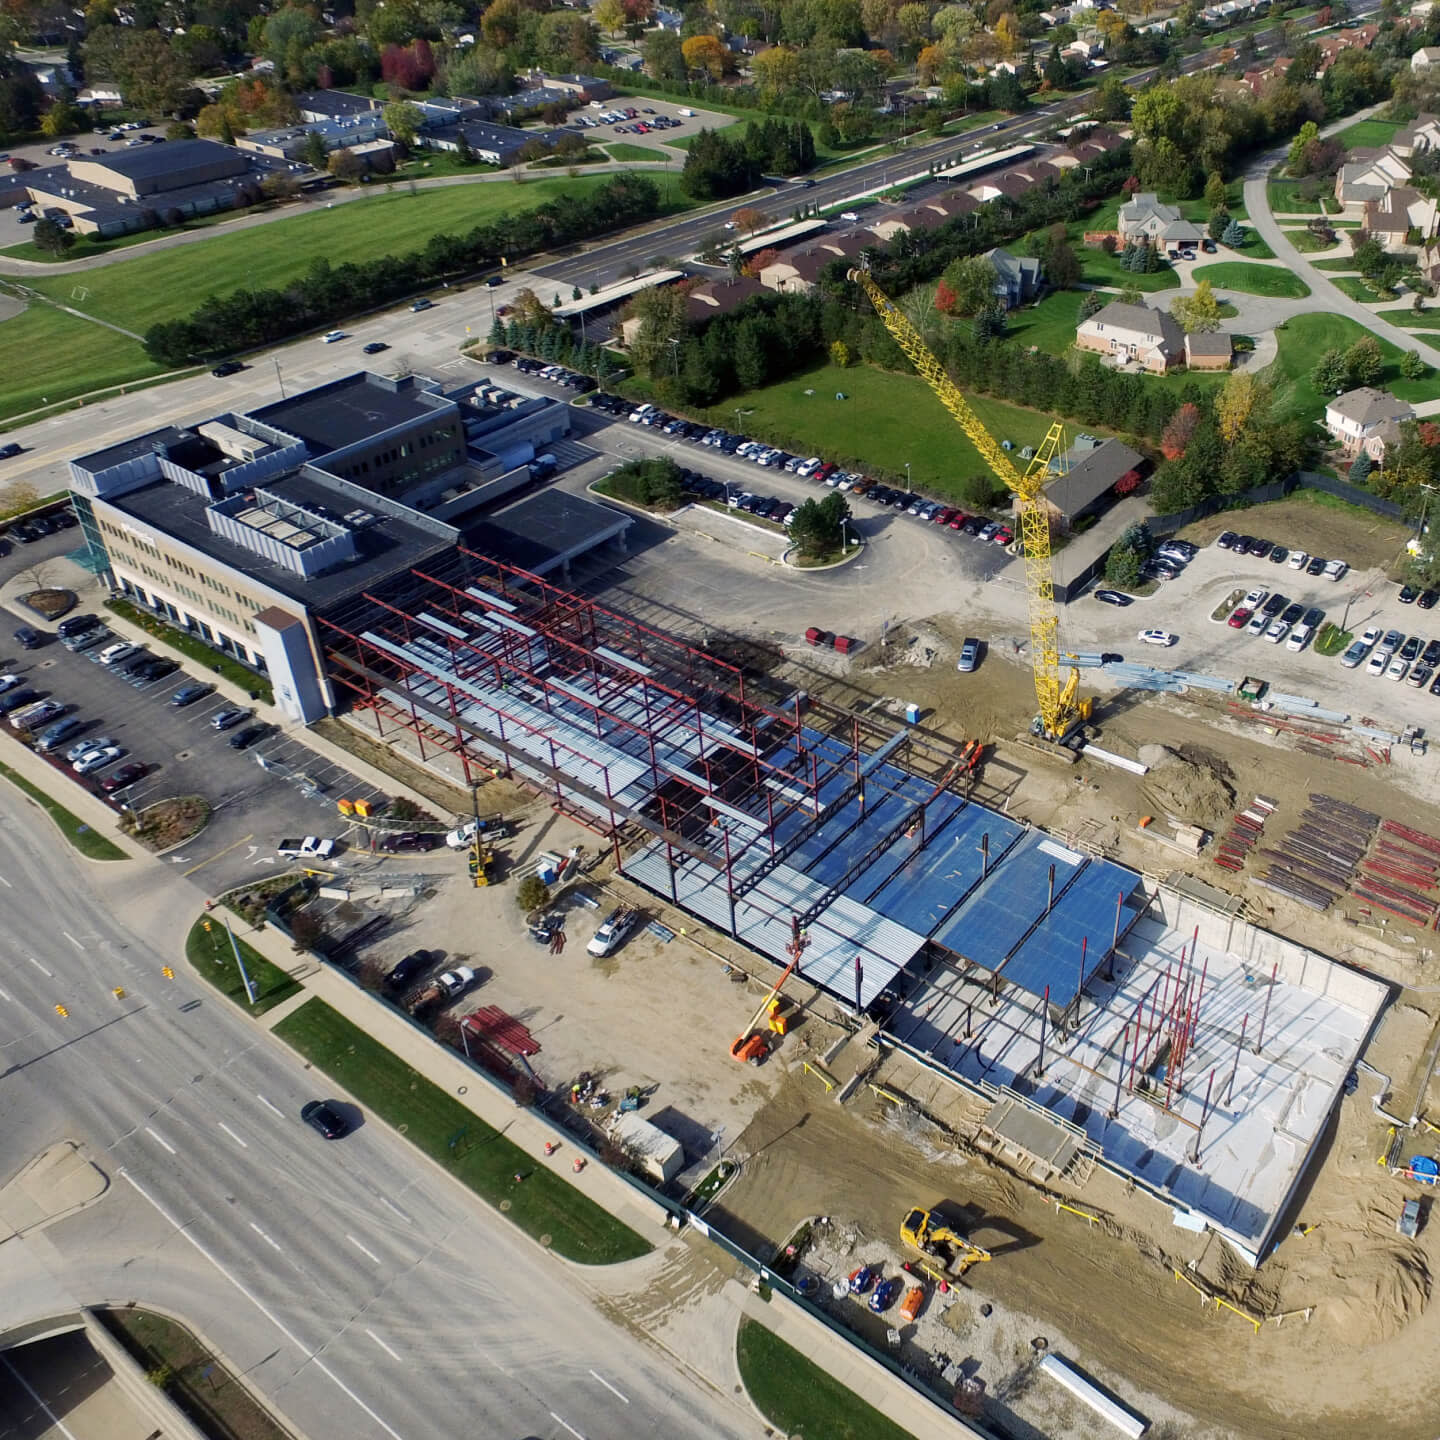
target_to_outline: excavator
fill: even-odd
[[[903,1243],[924,1257],[920,1267],[937,1282],[961,1278],[973,1265],[991,1260],[992,1254],[948,1226],[937,1212],[917,1207],[909,1210],[901,1222],[900,1236]]]

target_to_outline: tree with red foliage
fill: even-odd
[[[1430,448],[1440,445],[1440,425],[1425,420],[1418,425],[1418,437],[1423,445]]]
[[[1122,193],[1127,199],[1139,191],[1141,187],[1141,183],[1137,176],[1131,176],[1124,181],[1121,188]]]
[[[1177,460],[1183,457],[1198,425],[1200,418],[1199,409],[1192,403],[1185,403],[1174,413],[1162,432],[1161,450],[1167,460]]]
[[[434,73],[435,63],[429,42],[420,37],[407,46],[387,45],[382,52],[381,59],[382,78],[388,83],[406,91],[417,91],[425,89]]]
[[[316,76],[316,89],[325,90],[332,88],[334,84],[333,72],[330,66],[323,63],[317,67]]]
[[[952,314],[957,300],[956,294],[943,279],[938,282],[935,294],[935,307],[940,313],[948,315]]]

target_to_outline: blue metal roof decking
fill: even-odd
[[[934,936],[935,940],[973,963],[991,971],[1003,969],[1010,954],[1044,910],[1047,903],[1049,866],[1055,864],[1057,892],[1074,878],[1088,857],[1067,849],[1040,831],[1031,831],[1007,854],[1003,865],[994,865],[973,895]]]
[[[1044,995],[1048,986],[1051,1005],[1062,1008],[1069,1005],[1106,959],[1115,931],[1117,896],[1122,902],[1131,896],[1140,879],[1136,873],[1108,861],[1091,861],[1057,900],[1049,915],[1044,917],[1003,968],[1002,979],[1035,995]],[[1130,916],[1122,912],[1120,926],[1122,933]],[[1057,863],[1057,895],[1062,875]],[[1046,892],[1042,888],[1041,909]]]
[[[957,813],[950,813],[943,825],[928,826],[931,838],[925,849],[906,857],[899,869],[867,900],[872,907],[913,928],[933,935],[937,942],[957,948],[946,936],[956,922],[955,907],[962,904],[981,880],[983,859],[982,837],[988,833],[991,874],[1024,833],[1024,826],[977,803],[958,802]]]

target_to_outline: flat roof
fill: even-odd
[[[748,254],[770,247],[784,244],[826,228],[829,223],[827,219],[819,217],[793,223],[759,234],[738,243],[741,254]]]
[[[685,272],[674,269],[663,269],[605,286],[592,295],[583,295],[581,299],[568,301],[554,308],[555,317],[563,319],[615,304],[650,287],[668,283],[682,278]]]
[[[133,179],[153,178],[222,160],[229,162],[238,157],[244,165],[249,163],[244,156],[230,147],[206,139],[188,139],[147,144],[97,156],[74,156],[75,163],[93,164]]]
[[[356,559],[322,575],[306,578],[226,540],[211,530],[206,512],[211,501],[163,478],[131,491],[96,501],[210,557],[226,567],[281,592],[312,611],[322,610],[437,552],[451,548],[454,542],[416,524],[381,514],[376,523],[354,531]],[[310,508],[323,503],[333,514],[355,508],[353,502],[305,469],[265,482],[263,489]]]
[[[248,413],[301,439],[317,454],[347,447],[425,415],[430,415],[446,406],[440,396],[421,388],[413,376],[394,381],[366,372],[360,372]]]
[[[182,443],[193,432],[172,426],[168,426],[118,443],[112,446],[74,458],[71,463],[93,474],[101,472],[142,456],[154,453],[156,445],[161,443],[169,445]]]
[[[467,523],[462,518],[463,544],[541,576],[630,528],[634,521],[630,515],[564,491],[549,487],[502,510]]]

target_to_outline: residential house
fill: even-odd
[[[1118,212],[1117,226],[1122,241],[1127,242],[1145,237],[1153,244],[1163,245],[1190,244],[1198,243],[1204,236],[1199,227],[1184,219],[1178,208],[1161,204],[1154,192],[1137,192]]]
[[[1334,195],[1343,204],[1362,204],[1368,200],[1383,199],[1390,189],[1409,180],[1411,169],[1405,158],[1389,146],[1376,149],[1354,149],[1336,173]]]
[[[1428,47],[1422,47],[1411,55],[1411,67],[1413,72],[1418,72],[1440,62],[1440,47]]]
[[[1423,112],[1406,126],[1397,132],[1391,142],[1390,149],[1403,156],[1410,156],[1418,152],[1425,152],[1440,146],[1440,117],[1427,112]],[[1440,48],[1435,51],[1440,56]]]
[[[1318,37],[1316,42],[1321,54],[1321,60],[1317,68],[1317,75],[1322,77],[1334,63],[1340,54],[1348,50],[1368,50],[1379,33],[1378,25],[1368,24],[1325,34]]]
[[[1014,255],[1002,248],[994,248],[981,257],[990,261],[996,273],[995,295],[1005,309],[1009,310],[1034,298],[1042,282],[1040,261],[1032,257]]]
[[[1087,436],[1078,439],[1059,464],[1052,462],[1051,469],[1059,473],[1045,485],[1044,493],[1049,509],[1052,529],[1068,530],[1081,520],[1098,513],[1113,499],[1116,484],[1130,475],[1140,478],[1149,470],[1149,462],[1138,452],[1116,439],[1100,441]],[[1015,501],[1017,514],[1020,502]]]
[[[1022,171],[1009,170],[983,179],[970,187],[969,193],[979,202],[988,202],[1003,197],[1018,200],[1033,188],[1036,182]]]
[[[872,225],[872,232],[887,244],[899,234],[906,232],[932,230],[946,223],[948,217],[933,207],[918,205],[901,211],[890,212]]]
[[[838,258],[831,250],[810,249],[780,256],[758,272],[758,279],[766,288],[783,293],[805,294],[811,292],[824,269]]]
[[[1384,198],[1365,202],[1362,229],[1382,242],[1387,250],[1417,252],[1422,243],[1435,235],[1437,228],[1437,202],[1407,186],[1395,186]],[[1418,239],[1408,246],[1405,238],[1412,230],[1418,232]]]
[[[766,287],[757,279],[745,275],[725,277],[707,281],[691,290],[687,296],[686,317],[691,323],[703,322],[731,312],[755,296],[767,293]]]
[[[1330,401],[1326,408],[1324,426],[1347,458],[1354,458],[1363,450],[1375,463],[1384,464],[1385,445],[1399,443],[1401,422],[1414,419],[1416,413],[1411,405],[1382,390],[1364,386],[1349,391]]]
[[[823,235],[817,240],[815,248],[829,252],[832,255],[854,260],[864,251],[872,249],[884,243],[881,237],[872,229],[859,229],[836,235]]]
[[[1154,373],[1164,373],[1184,360],[1184,333],[1178,322],[1166,311],[1145,306],[1129,304],[1116,300],[1079,324],[1075,342],[1078,349],[1114,357],[1119,364],[1128,365]]]
[[[971,213],[979,209],[980,202],[967,190],[952,188],[918,201],[917,208],[927,208],[946,220]]]
[[[1233,356],[1232,336],[1225,332],[1203,333],[1198,332],[1185,335],[1185,356],[1187,367],[1193,370],[1227,370],[1231,367]]]

